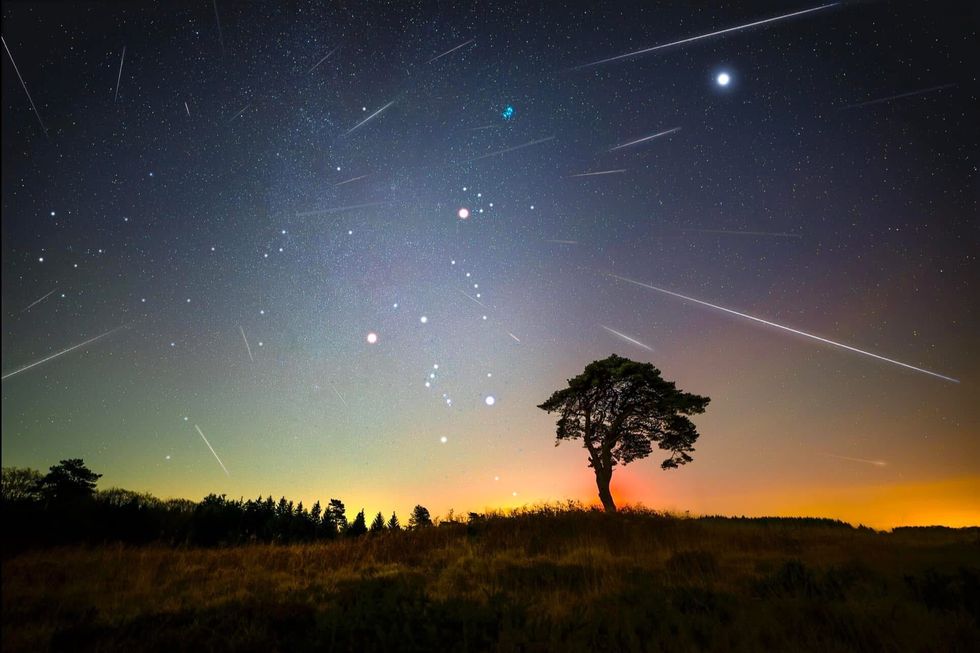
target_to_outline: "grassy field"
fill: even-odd
[[[61,548],[24,553],[3,561],[2,645],[4,651],[80,650],[85,651],[650,651],[977,651],[980,640],[980,530],[903,529],[887,534],[822,520],[686,519],[633,510],[611,516],[591,510],[542,508],[422,529],[312,545],[262,545],[208,549],[106,546]]]

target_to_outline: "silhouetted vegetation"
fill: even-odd
[[[416,506],[404,531],[394,513],[387,522],[379,512],[368,529],[363,509],[348,523],[343,502],[332,498],[325,508],[270,497],[234,501],[213,493],[201,501],[163,500],[122,489],[94,490],[96,477],[78,461],[65,461],[48,475],[17,469],[3,469],[5,542],[20,541],[16,551],[5,545],[2,594],[3,651],[332,651],[815,651],[973,651],[980,635],[980,529],[919,528],[883,533],[829,519],[677,517],[631,507],[612,513],[573,504],[435,518],[422,506]]]
[[[711,399],[678,390],[675,384],[662,378],[660,370],[648,363],[639,363],[614,354],[605,359],[590,363],[580,375],[568,380],[568,387],[558,391],[538,407],[550,413],[558,412],[556,446],[563,440],[581,440],[588,453],[589,466],[594,470],[600,500],[607,511],[616,512],[616,506],[609,488],[614,468],[650,456],[654,445],[671,454],[661,463],[662,469],[672,469],[692,461],[693,446],[699,436],[694,423],[686,416],[703,413]]]
[[[368,532],[362,509],[349,524],[342,500],[332,498],[324,511],[318,500],[311,509],[282,497],[277,502],[270,496],[246,500],[211,494],[196,503],[186,500],[161,500],[149,495],[116,488],[100,491],[95,488],[100,475],[88,469],[80,459],[70,459],[53,466],[47,475],[26,468],[2,468],[2,503],[6,534],[3,539],[4,556],[32,547],[81,543],[92,544],[115,542],[134,544],[157,542],[175,545],[215,546],[260,542],[283,544],[362,536]],[[401,529],[394,512],[387,525],[379,512],[373,532]]]
[[[432,525],[432,520],[428,509],[420,505],[416,505],[411,514],[408,525],[410,529],[414,530]]]
[[[262,543],[237,547],[88,546],[26,552],[3,562],[3,651],[162,651],[599,651],[973,651],[979,640],[980,529],[908,529],[885,534],[825,519],[692,519],[627,508],[613,514],[572,505],[476,515],[385,535],[276,546]]]

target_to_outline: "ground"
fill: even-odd
[[[3,562],[2,650],[195,651],[690,651],[973,651],[980,638],[980,529],[900,529],[888,534],[823,520],[692,519],[634,510],[610,516],[593,510],[546,508],[448,523],[414,532],[389,533],[320,544],[194,548],[101,546],[46,549],[10,555]]]

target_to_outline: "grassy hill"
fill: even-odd
[[[202,548],[101,546],[55,548],[22,553],[4,561],[2,587],[3,651],[79,650],[84,651],[695,651],[976,651],[980,633],[980,529],[902,529],[885,534],[828,520],[683,518],[630,510],[613,515],[568,506],[485,515],[410,532],[394,532],[326,543]]]

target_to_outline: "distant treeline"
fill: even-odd
[[[282,497],[277,502],[272,496],[232,500],[223,495],[210,494],[199,502],[182,499],[162,500],[151,495],[117,488],[97,491],[96,484],[101,475],[90,471],[81,459],[68,459],[52,467],[47,474],[28,468],[5,467],[2,471],[2,505],[5,530],[4,549],[10,551],[32,546],[110,542],[139,543],[160,542],[204,546],[227,545],[255,542],[288,543],[361,536],[403,529],[396,513],[387,518],[379,512],[368,525],[363,509],[349,521],[344,502],[333,498],[323,507],[318,500],[310,508]],[[411,530],[433,525],[429,511],[420,504],[414,508],[406,526]]]
[[[68,544],[98,544],[112,542],[135,544],[162,543],[171,545],[216,546],[255,542],[288,544],[377,535],[385,532],[422,529],[439,523],[424,506],[416,505],[404,526],[394,512],[387,518],[379,511],[369,523],[362,509],[349,520],[344,502],[333,497],[323,506],[318,500],[311,507],[282,498],[229,499],[224,495],[210,494],[198,502],[185,499],[160,499],[149,494],[114,488],[99,491],[96,486],[101,475],[89,470],[81,459],[68,459],[50,468],[47,474],[28,468],[6,467],[2,469],[3,551],[5,555],[34,547]],[[760,518],[705,516],[696,518],[701,524],[749,522],[761,526],[769,525],[780,528],[821,526],[851,530],[853,526],[837,520],[817,518]],[[494,515],[469,514],[469,527],[481,524]],[[945,527],[895,529],[895,533],[930,530],[947,531]],[[668,516],[640,508],[628,512],[662,518]],[[447,526],[462,524],[451,512],[441,523]],[[567,509],[589,510],[571,501]]]

